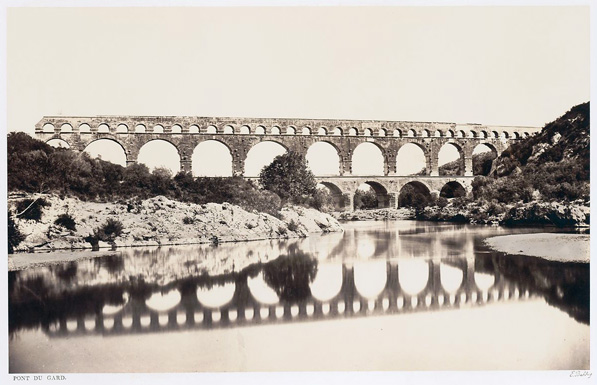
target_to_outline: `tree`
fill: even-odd
[[[315,195],[316,189],[316,182],[313,174],[307,167],[305,157],[298,153],[291,151],[276,157],[271,164],[263,168],[259,176],[260,182],[264,189],[271,191],[278,195],[284,201],[292,201],[296,203],[301,203],[306,201]]]

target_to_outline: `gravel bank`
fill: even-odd
[[[534,234],[521,234],[492,237],[485,240],[486,244],[493,249],[498,251],[516,255],[522,255],[542,258],[548,260],[566,262],[583,262],[588,263],[590,260],[590,236],[582,234],[540,233]]]

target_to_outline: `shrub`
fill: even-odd
[[[57,219],[54,222],[54,224],[61,226],[69,230],[75,231],[76,229],[76,224],[74,219],[70,214],[66,213],[59,215]]]
[[[354,195],[354,209],[378,209],[378,199],[375,191],[371,190],[364,191],[362,190],[357,190]]]
[[[7,216],[8,220],[8,252],[9,254],[13,253],[15,248],[25,239],[25,235],[21,233],[17,226],[12,217],[12,213],[9,211]]]
[[[299,226],[297,222],[292,219],[288,224],[288,230],[295,232],[297,231]]]
[[[290,151],[282,155],[276,157],[271,164],[263,168],[259,175],[259,180],[264,189],[271,191],[280,197],[284,202],[291,201],[295,203],[303,203],[307,199],[313,196],[316,191],[316,182],[313,174],[307,166],[306,160],[304,156],[294,151]]]
[[[31,199],[25,199],[17,203],[17,212],[19,213],[16,217],[26,219],[40,221],[42,216],[42,208],[50,206],[50,203],[43,198],[39,198],[35,200]]]
[[[188,225],[193,224],[195,220],[194,219],[194,218],[189,216],[185,216],[183,219],[183,224]]]
[[[123,226],[121,222],[115,219],[109,218],[103,225],[96,229],[95,229],[93,234],[85,238],[85,240],[91,243],[93,247],[97,247],[98,241],[111,242],[118,236],[122,234]]]

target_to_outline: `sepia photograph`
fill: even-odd
[[[400,380],[459,383],[540,381],[547,384],[592,380],[590,353],[590,163],[591,2],[514,4],[383,2],[206,2],[35,2],[4,5],[5,98],[2,141],[6,226],[2,238],[5,271],[5,380],[24,383],[58,381],[65,383],[331,383],[396,383]]]

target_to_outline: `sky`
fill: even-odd
[[[174,115],[399,120],[541,126],[566,112],[570,107],[589,100],[589,7],[393,7],[180,7],[118,8],[9,8],[7,12],[7,95],[8,131],[23,131],[33,134],[35,124],[45,115]],[[161,163],[177,172],[177,160],[168,156],[168,148],[162,148]],[[108,161],[122,156],[103,146],[98,152]],[[267,163],[273,156],[274,150],[257,163]]]

